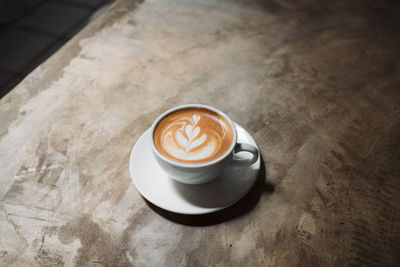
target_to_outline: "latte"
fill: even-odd
[[[233,130],[228,122],[216,112],[203,108],[196,108],[183,109],[173,112],[162,119],[158,124],[155,129],[153,137],[156,148],[161,154],[170,159],[181,163],[196,164],[200,164],[210,162],[224,155],[229,150],[232,145],[233,139]]]

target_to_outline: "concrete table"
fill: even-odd
[[[389,1],[303,1],[169,0],[163,1],[150,0],[141,2],[119,0],[0,101],[0,266],[347,266],[398,266],[400,241],[400,28],[399,5]],[[204,216],[187,216],[167,212],[145,202],[131,182],[128,165],[130,151],[139,137],[162,111],[181,103],[205,103],[221,109],[252,133],[262,152],[264,164],[256,185],[244,199],[224,211]]]

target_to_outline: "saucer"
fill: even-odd
[[[260,169],[260,155],[257,161],[253,165],[246,167],[236,167],[230,166],[225,169],[222,174],[208,183],[196,185],[183,184],[174,180],[167,175],[158,164],[153,155],[149,142],[149,137],[150,131],[148,128],[140,137],[134,146],[131,153],[129,164],[131,177],[135,186],[142,196],[150,202],[161,208],[172,212],[191,215],[212,213],[221,210],[230,206],[237,202],[249,192],[257,179],[258,173]],[[247,143],[257,147],[253,138],[244,128],[235,123],[238,136],[238,142],[243,143]],[[246,160],[252,156],[250,153],[240,152],[234,156]]]

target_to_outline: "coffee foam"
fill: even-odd
[[[173,160],[183,163],[199,164],[209,162],[218,158],[227,152],[231,146],[233,139],[233,132],[229,123],[218,114],[210,110],[202,108],[186,108],[188,109],[179,110],[168,115],[160,121],[155,130],[153,138],[158,151],[165,156]]]

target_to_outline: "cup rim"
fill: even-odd
[[[198,168],[210,166],[215,164],[225,159],[229,155],[230,155],[234,148],[237,142],[237,131],[235,126],[231,119],[224,113],[216,108],[208,105],[200,104],[185,104],[183,105],[179,105],[167,110],[157,117],[157,118],[153,123],[150,129],[150,133],[151,147],[154,153],[164,161],[168,163],[179,167],[190,168]],[[153,138],[156,127],[163,118],[172,113],[179,110],[185,109],[187,108],[202,108],[210,110],[215,112],[225,119],[231,127],[233,134],[233,138],[232,143],[230,147],[223,155],[216,159],[212,161],[204,163],[199,164],[195,164],[181,163],[170,159],[161,154],[156,147],[154,142],[154,138]]]

